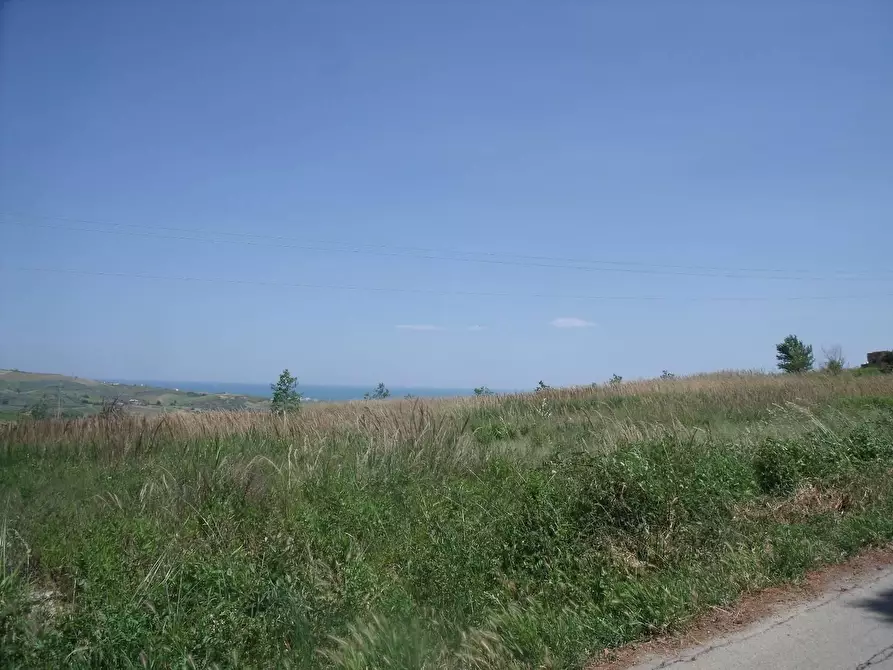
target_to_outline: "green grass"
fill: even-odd
[[[694,380],[437,403],[361,403],[307,411],[295,420],[244,415],[102,424],[31,424],[0,429],[0,568],[0,667],[118,667],[579,668],[604,649],[681,626],[708,607],[728,603],[745,591],[797,579],[809,569],[893,539],[893,429],[892,384],[884,378],[783,380],[741,377],[716,383]]]

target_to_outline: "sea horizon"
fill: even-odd
[[[143,385],[158,388],[177,389],[183,391],[214,393],[225,393],[267,398],[271,397],[270,383],[220,382],[184,380],[111,379],[103,381],[134,385]],[[356,385],[299,384],[297,389],[305,399],[323,401],[342,401],[363,399],[365,394],[373,392],[375,385],[362,386]],[[389,386],[390,396],[398,398],[408,395],[420,397],[449,397],[474,395],[474,390],[470,388],[398,386]]]

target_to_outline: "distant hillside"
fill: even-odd
[[[267,410],[270,402],[265,398],[249,395],[225,393],[209,393],[156,387],[139,384],[124,384],[49,373],[37,373],[14,370],[0,370],[0,420],[14,420],[26,414],[70,417],[85,416],[98,413],[104,405],[115,402],[126,412],[148,414],[176,411],[196,412],[218,410]]]

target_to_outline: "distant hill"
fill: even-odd
[[[85,416],[98,413],[105,404],[116,402],[125,412],[148,414],[176,411],[196,412],[218,410],[267,410],[270,402],[265,398],[246,394],[216,393],[165,388],[139,384],[116,383],[50,373],[38,373],[15,370],[0,370],[0,420],[13,420],[27,414],[70,417]]]

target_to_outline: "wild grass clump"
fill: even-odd
[[[4,523],[0,541],[0,667],[125,667],[466,668],[579,667],[604,649],[680,626],[707,607],[730,602],[743,591],[799,577],[809,568],[893,538],[893,412],[880,398],[893,397],[893,383],[879,377],[728,375],[517,395],[441,401],[386,401],[308,408],[297,416],[219,414],[28,423],[0,429],[0,488]]]

